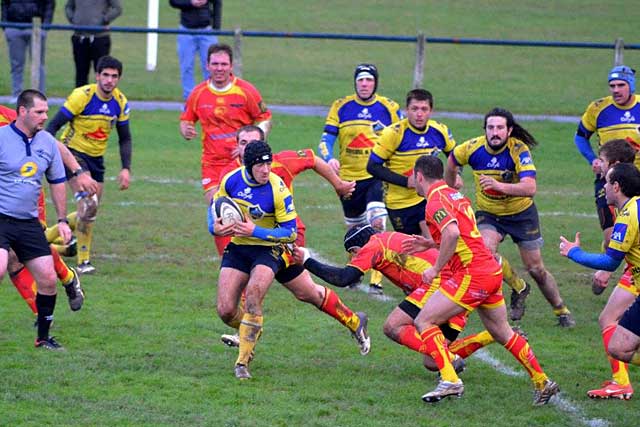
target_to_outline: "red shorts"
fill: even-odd
[[[205,193],[218,186],[224,176],[222,172],[229,171],[229,164],[234,161],[231,159],[227,161],[221,160],[211,161],[203,159],[201,165],[201,176],[202,180],[201,182],[203,190]]]
[[[628,292],[637,297],[640,296],[640,290],[635,284],[631,271],[631,268],[628,264],[623,274],[620,278],[618,282],[617,287],[621,288]]]
[[[305,245],[305,235],[306,227],[305,225],[299,217],[297,217],[296,220],[297,235],[295,243],[297,246],[301,246],[304,247]]]
[[[418,287],[405,298],[406,301],[415,306],[422,309],[429,298],[437,289],[437,287],[432,286],[430,287]],[[457,331],[462,331],[466,325],[469,311],[465,311],[450,318],[447,322],[451,328]]]
[[[488,274],[484,272],[471,272],[467,269],[457,272],[448,280],[441,283],[440,290],[447,297],[457,304],[471,311],[479,307],[485,307],[489,308],[498,306],[504,304],[504,298],[502,294],[502,275],[501,271],[492,274]]]

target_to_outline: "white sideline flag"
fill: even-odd
[[[158,42],[158,33],[147,33],[147,47],[146,70],[149,71],[155,71],[157,64]],[[159,0],[148,0],[148,29],[157,29],[159,22]]]

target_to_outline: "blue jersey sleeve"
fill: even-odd
[[[328,161],[333,158],[333,149],[335,141],[337,138],[336,134],[329,133],[325,131],[322,135],[318,150],[318,154],[323,160]]]
[[[590,166],[597,157],[594,152],[587,136],[588,135],[587,131],[583,127],[581,123],[574,138],[574,142],[582,156],[589,162]]]
[[[255,226],[252,236],[266,241],[275,242],[291,242],[295,241],[297,231],[295,218],[292,220],[278,224],[279,226],[275,228],[268,228],[259,226]]]
[[[578,247],[573,247],[568,254],[568,258],[581,265],[595,269],[598,269],[608,271],[615,271],[622,262],[622,258],[620,259],[614,258],[608,254],[596,253],[591,253],[584,251]]]

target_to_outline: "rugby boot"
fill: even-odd
[[[567,328],[571,328],[576,326],[576,322],[570,312],[565,314],[557,315],[558,319],[558,324],[560,327]]]
[[[381,283],[370,283],[369,286],[369,291],[368,289],[369,294],[378,295],[383,295],[383,287]]]
[[[238,379],[242,380],[251,379],[252,377],[249,371],[247,366],[242,364],[236,364],[234,369],[235,377]]]
[[[91,261],[84,261],[76,266],[76,271],[81,274],[94,274],[96,270],[96,268],[89,262]]]
[[[630,400],[633,395],[633,389],[631,384],[624,386],[620,385],[614,381],[609,380],[604,382],[603,383],[600,389],[589,390],[587,393],[588,397],[592,398],[605,399],[614,398],[624,400]]]
[[[239,335],[237,334],[222,334],[221,337],[221,341],[226,345],[230,347],[239,347],[240,343]]]
[[[364,356],[370,352],[371,346],[371,341],[367,331],[368,317],[366,313],[362,312],[357,312],[356,315],[360,320],[360,324],[354,333],[352,331],[352,336],[356,341],[360,349],[360,354]]]
[[[423,395],[422,398],[423,401],[429,403],[436,403],[443,399],[447,397],[455,397],[459,398],[463,395],[464,391],[464,386],[463,382],[459,379],[456,383],[440,380],[437,386],[434,390]]]
[[[58,351],[63,351],[64,347],[55,340],[55,338],[50,336],[49,338],[43,339],[36,338],[35,343],[35,347],[37,348],[41,348],[49,350]]]
[[[513,321],[517,321],[521,320],[524,315],[526,306],[525,303],[526,299],[530,293],[531,289],[531,286],[525,282],[525,288],[519,293],[512,289],[510,300],[510,319]]]
[[[84,292],[81,286],[78,274],[74,268],[69,268],[72,272],[74,276],[71,282],[63,285],[68,298],[69,305],[72,311],[77,311],[81,309],[84,301]]]
[[[553,395],[557,394],[560,390],[558,384],[551,380],[552,379],[547,379],[541,386],[540,388],[536,388],[534,391],[533,406],[542,406],[547,404]]]

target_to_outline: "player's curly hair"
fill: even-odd
[[[628,141],[624,139],[613,139],[602,145],[599,150],[599,154],[611,164],[619,162],[622,163],[633,163],[636,155],[636,151]]]
[[[538,141],[525,129],[519,124],[515,120],[511,112],[503,108],[495,107],[484,116],[484,129],[486,129],[488,118],[497,116],[506,118],[507,123],[507,127],[512,128],[511,136],[522,141],[529,147],[534,147],[538,145]]]

